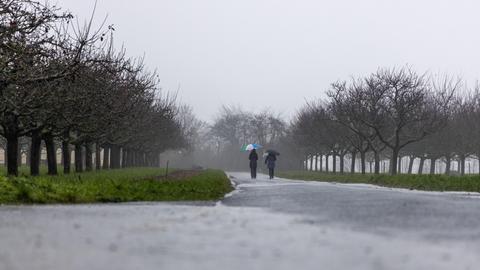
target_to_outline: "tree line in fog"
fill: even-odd
[[[418,173],[424,173],[425,161],[429,160],[429,173],[435,174],[438,161],[445,162],[444,174],[451,174],[452,160],[459,163],[458,173],[462,175],[466,173],[466,159],[480,157],[480,94],[477,87],[468,90],[460,79],[455,80],[445,76],[441,78],[425,74],[420,74],[409,68],[394,68],[392,69],[380,69],[369,76],[333,83],[329,91],[327,99],[305,105],[299,112],[292,123],[290,135],[303,153],[306,166],[312,170],[326,170],[336,172],[354,172],[356,164],[359,160],[362,174],[366,172],[367,158],[373,160],[375,174],[381,172],[380,163],[385,160],[389,165],[388,171],[392,174],[399,172],[399,165],[402,159],[408,157],[408,167],[405,173],[413,173],[414,163],[417,163]],[[344,168],[345,159],[349,160],[351,168]]]
[[[258,143],[267,148],[272,148],[281,152],[279,163],[281,169],[303,169],[343,173],[347,172],[398,173],[428,173],[433,174],[440,171],[436,165],[443,162],[442,173],[451,174],[454,161],[458,169],[454,172],[463,175],[467,173],[466,160],[480,157],[480,93],[477,87],[469,90],[463,81],[446,76],[434,76],[428,73],[420,74],[408,67],[401,68],[381,69],[367,76],[333,83],[327,93],[327,98],[308,102],[300,108],[291,121],[287,123],[281,116],[266,110],[259,113],[247,112],[237,107],[223,107],[211,126],[205,125],[204,136],[197,145],[206,150],[197,153],[198,156],[207,156],[211,166],[217,166],[231,169],[245,169],[245,154],[239,151],[241,145],[249,143]],[[407,161],[407,165],[401,170],[402,161]]]

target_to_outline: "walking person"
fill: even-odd
[[[250,153],[249,157],[250,163],[251,177],[252,179],[256,179],[257,172],[257,168],[258,154],[256,153],[256,149],[253,149]]]
[[[275,164],[277,159],[275,154],[271,152],[269,152],[265,160],[265,164],[266,164],[269,170],[269,175],[270,179],[272,179],[274,178],[274,174]]]

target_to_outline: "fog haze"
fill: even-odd
[[[108,13],[108,23],[115,26],[115,40],[117,47],[124,43],[130,56],[145,56],[148,67],[158,70],[162,89],[173,91],[180,89],[179,96],[182,102],[190,104],[200,119],[212,120],[221,105],[240,105],[246,109],[255,111],[270,108],[288,118],[307,100],[323,97],[330,84],[336,80],[369,74],[381,67],[410,65],[417,70],[445,73],[461,76],[472,83],[479,77],[480,19],[476,13],[480,7],[480,2],[466,0],[460,1],[390,1],[378,0],[356,1],[284,1],[248,0],[236,1],[214,0],[177,0],[163,1],[141,0],[134,1],[120,0],[98,0],[96,18],[98,24]],[[86,19],[90,15],[95,1],[61,0],[57,4]]]

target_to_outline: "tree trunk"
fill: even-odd
[[[69,141],[68,141],[64,139],[62,142],[62,150],[63,170],[64,174],[70,174],[71,172],[71,154]]]
[[[101,149],[99,143],[96,143],[95,146],[95,166],[97,171],[101,169]]]
[[[451,157],[449,153],[447,156],[446,154],[446,166],[445,173],[446,175],[450,175],[451,171]]]
[[[315,171],[318,172],[318,154],[315,154]]]
[[[323,155],[321,154],[319,154],[319,172],[323,172]]]
[[[325,161],[326,165],[326,171],[328,174],[329,170],[329,156],[327,153],[326,158],[326,163]]]
[[[44,139],[46,147],[47,155],[47,159],[48,175],[57,175],[58,173],[57,164],[57,160],[56,149],[53,135],[51,134],[45,134]]]
[[[351,155],[351,173],[353,174],[355,173],[356,159],[356,154],[357,154],[356,152],[352,152]]]
[[[83,164],[82,145],[80,144],[75,144],[75,170],[78,174],[79,173],[83,172]]]
[[[362,174],[366,174],[366,152],[360,152],[361,158],[361,172]]]
[[[418,172],[419,175],[423,174],[423,170],[425,161],[425,159],[423,156],[420,158],[420,162]]]
[[[108,146],[104,146],[103,149],[103,169],[109,169],[110,167],[110,148]]]
[[[340,173],[343,174],[344,172],[344,156],[346,155],[342,154],[340,156]]]
[[[399,151],[397,149],[393,149],[392,154],[392,156],[390,160],[390,173],[391,175],[395,175],[397,174],[397,170]]]
[[[415,158],[414,156],[410,156],[409,159],[409,161],[408,174],[412,174],[413,170],[413,166]]]
[[[122,168],[126,168],[127,167],[127,163],[128,155],[129,154],[126,148],[122,148]]]
[[[400,154],[398,157],[397,173],[400,174],[402,174],[402,162],[403,158]]]
[[[85,146],[85,167],[86,171],[93,171],[93,159],[92,161],[93,155],[92,144],[90,143],[86,143]]]
[[[120,147],[116,145],[112,145],[111,148],[111,166],[109,166],[113,169],[119,169],[121,164],[121,160],[120,155],[121,151]]]
[[[336,158],[337,160],[337,155],[335,152],[332,156],[332,167],[333,167],[332,169],[333,173],[337,173],[337,165]]]
[[[374,173],[378,175],[379,173],[380,175],[380,154],[376,151],[374,152],[374,156],[375,164]]]
[[[18,147],[19,141],[18,136],[14,135],[12,136],[8,136],[6,137],[7,141],[7,172],[9,176],[18,176]]]
[[[38,176],[40,173],[40,169],[41,149],[41,139],[40,132],[38,131],[34,131],[31,135],[31,139],[30,158],[30,174],[33,176]]]
[[[436,158],[431,158],[430,170],[430,174],[433,174],[431,175],[435,174],[436,162]]]

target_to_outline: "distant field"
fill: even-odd
[[[340,174],[326,173],[306,171],[285,171],[278,173],[278,176],[283,178],[314,181],[346,183],[361,183],[370,184],[387,187],[412,189],[413,190],[436,191],[455,191],[480,192],[480,176],[476,175],[466,176],[426,175],[400,175],[392,176],[384,174],[379,175],[369,174],[348,174],[350,173]]]
[[[131,169],[110,170],[77,174],[54,176],[48,176],[44,175],[37,177],[22,176],[14,178],[0,176],[0,204],[36,204],[119,202],[150,201],[181,201],[204,200],[218,200],[233,189],[229,180],[223,171],[210,170],[187,174],[178,174],[174,177],[164,178],[165,170],[157,168],[137,168]]]

